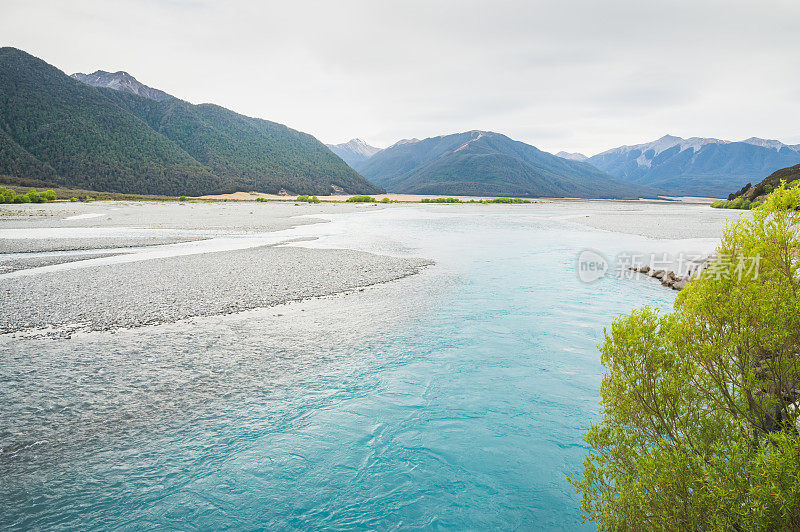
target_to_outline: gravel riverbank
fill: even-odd
[[[231,239],[245,242],[273,232],[321,221],[297,215],[349,212],[376,207],[341,205],[245,204],[157,204],[101,202],[85,205],[45,205],[34,208],[16,207],[17,214],[0,216],[0,298],[4,303],[0,309],[0,334],[45,328],[51,334],[67,334],[77,329],[102,330],[171,322],[192,317],[229,313],[348,291],[412,275],[431,262],[423,259],[388,257],[358,251],[309,249],[256,244],[247,248],[151,258],[139,261],[113,264],[85,260],[124,254],[129,256],[167,244],[189,241],[223,239],[230,245]],[[25,278],[5,275],[25,270]],[[171,246],[160,248],[169,253]],[[70,253],[52,253],[71,249]]]

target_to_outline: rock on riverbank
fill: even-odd
[[[663,286],[676,290],[681,290],[687,286],[691,279],[691,275],[681,276],[670,270],[658,269],[654,269],[647,265],[642,266],[635,266],[628,268],[631,270],[649,277],[652,277],[660,281]]]

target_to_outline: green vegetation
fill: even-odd
[[[394,201],[389,198],[389,197],[385,197],[380,200],[380,203],[393,203]]]
[[[44,62],[19,50],[6,47],[0,52],[0,173],[56,183],[65,188],[154,195],[200,195],[248,190],[277,194],[282,190],[322,195],[330,194],[338,187],[350,193],[378,193],[380,189],[365,180],[312,136],[275,123],[243,116],[212,104],[195,105],[173,98],[157,102],[133,94],[85,85]]]
[[[178,197],[178,201],[185,202],[189,199],[187,197],[183,195]]]
[[[582,478],[570,479],[582,497],[581,509],[602,530],[800,530],[800,389],[800,211],[800,188],[778,188],[754,211],[752,220],[741,219],[727,227],[717,251],[717,260],[679,294],[672,313],[663,315],[647,306],[615,321],[600,350],[607,372],[602,381],[602,420],[590,428],[585,439],[594,449],[586,459]]]
[[[346,202],[363,203],[372,202],[370,203],[375,203],[376,201],[377,200],[373,197],[364,195],[356,195],[358,196],[353,196],[347,199]]]
[[[750,200],[740,197],[733,200],[718,200],[712,203],[711,207],[717,208],[730,209],[739,209],[748,210],[759,206],[762,202],[751,202]]]
[[[49,190],[41,192],[32,189],[26,193],[17,193],[12,189],[0,186],[0,203],[42,203],[55,201],[57,198],[56,194],[53,190]]]
[[[80,201],[88,196],[92,196],[100,200],[147,201],[175,201],[177,198],[173,196],[132,194],[125,194],[114,192],[104,192],[91,190],[61,187],[54,183],[45,181],[4,175],[0,174],[0,187],[4,186],[12,188],[19,193],[25,194],[32,190],[36,190],[43,188],[51,189],[55,193],[58,200],[70,201],[74,197],[76,201]],[[200,201],[220,201],[218,200],[197,200]]]
[[[498,198],[487,200],[483,200],[480,202],[485,203],[512,204],[519,204],[532,203],[532,200],[526,200],[519,198],[515,198],[501,197],[503,198]]]
[[[313,203],[320,203],[320,201],[318,197],[317,196],[301,195],[297,197],[296,201],[302,202]]]
[[[421,199],[421,203],[473,203],[496,204],[518,204],[533,203],[532,201],[519,198],[512,198],[504,197],[482,200],[471,200],[467,201],[451,197],[443,197],[439,198],[425,198]]]
[[[421,199],[421,203],[460,203],[461,201],[460,199],[451,197],[443,197],[439,198],[425,198]]]

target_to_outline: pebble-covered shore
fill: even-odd
[[[0,334],[45,328],[48,334],[67,335],[76,330],[102,330],[171,322],[193,317],[231,313],[324,295],[346,292],[412,275],[431,262],[424,259],[389,257],[356,251],[311,249],[265,245],[244,249],[165,257],[118,264],[80,265],[80,260],[125,253],[128,248],[150,244],[149,248],[166,243],[158,231],[183,231],[180,241],[211,238],[215,235],[191,235],[191,231],[212,231],[229,236],[246,238],[256,232],[273,231],[320,221],[296,215],[353,210],[358,207],[332,205],[313,207],[278,204],[200,204],[192,205],[99,203],[75,206],[76,213],[98,211],[104,216],[84,219],[56,204],[58,214],[31,216],[21,209],[18,216],[4,216],[0,222],[0,235],[13,244],[0,251],[0,274],[44,266],[69,263],[76,267],[37,272],[24,277],[0,276]],[[156,237],[137,234],[127,236],[74,238],[69,230],[109,229],[153,231]],[[52,255],[52,249],[86,250],[86,255]],[[32,231],[33,238],[19,238],[22,231]],[[42,238],[41,231],[50,231],[53,237]]]

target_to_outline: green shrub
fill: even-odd
[[[614,321],[601,347],[601,360],[605,367],[601,388],[601,419],[590,427],[585,438],[592,449],[584,461],[583,475],[570,479],[581,498],[581,512],[602,530],[800,530],[800,442],[796,384],[800,379],[798,348],[800,317],[800,213],[793,209],[800,203],[800,189],[778,188],[748,219],[743,217],[727,226],[715,254],[725,260],[716,261],[679,293],[671,313],[664,314],[646,306]]]
[[[481,202],[485,203],[508,204],[515,204],[532,203],[532,201],[519,198],[514,198],[502,197],[500,198],[496,198],[488,200],[484,200]]]
[[[267,202],[268,200],[267,198],[261,197],[257,197],[255,201],[258,202]]]
[[[31,189],[26,195],[28,196],[29,202],[34,203],[43,203],[48,200],[44,197],[34,189]]]
[[[390,203],[394,202],[389,198],[387,197],[383,197],[380,202],[383,203]]]
[[[182,195],[178,197],[178,201],[182,202],[186,202],[188,198],[187,197]]]
[[[318,197],[317,196],[301,195],[297,197],[296,201],[302,202],[313,203],[320,203],[320,201]]]
[[[460,199],[451,197],[443,197],[439,198],[424,198],[420,201],[423,203],[460,203],[461,201]]]
[[[76,202],[81,201],[76,197],[72,197],[68,200],[71,202]]]
[[[376,199],[374,197],[363,195],[356,195],[358,196],[353,196],[347,199],[346,202],[364,203],[368,202],[375,203]]]
[[[30,197],[24,194],[16,194],[13,198],[13,203],[29,203],[30,201]]]
[[[55,191],[51,190],[48,190],[41,193],[40,193],[43,198],[45,198],[46,201],[51,202],[56,200],[57,199],[57,195]]]
[[[741,197],[731,200],[718,200],[712,203],[711,207],[715,208],[730,209],[741,209],[748,210],[753,208],[753,203],[749,200]]]
[[[15,191],[9,188],[4,187],[0,187],[0,203],[12,203],[16,195]]]
[[[95,200],[95,198],[90,196],[85,196],[87,197],[83,200],[86,202],[94,202]]]

